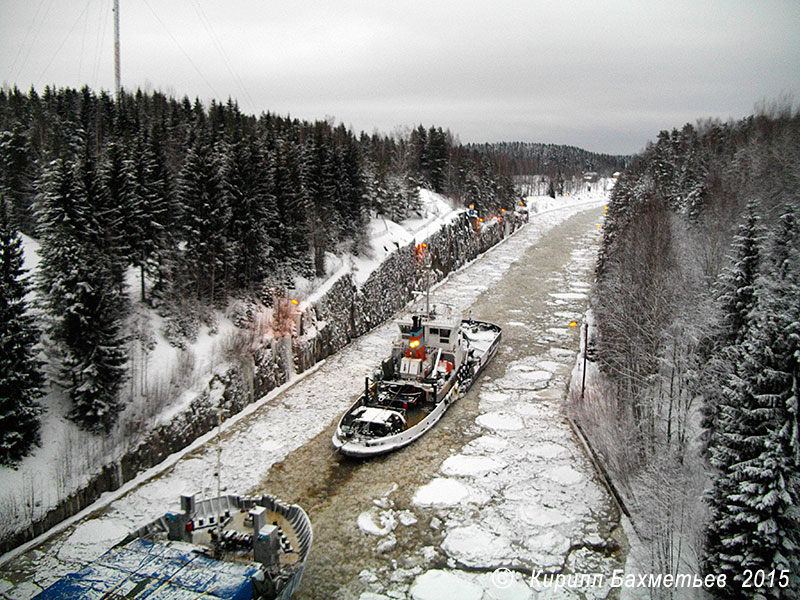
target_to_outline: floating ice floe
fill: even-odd
[[[542,405],[538,404],[518,403],[514,408],[515,412],[521,415],[526,416],[540,416],[542,413],[544,408]]]
[[[564,535],[553,529],[548,530],[531,537],[526,540],[525,545],[530,552],[534,562],[544,568],[563,564],[571,546],[570,540]]]
[[[579,292],[562,292],[552,293],[552,292],[547,295],[560,300],[584,300],[588,298],[587,293]]]
[[[546,360],[543,360],[537,363],[536,367],[545,371],[553,372],[564,366],[564,364],[558,362]]]
[[[469,489],[463,484],[455,480],[446,478],[436,478],[427,484],[420,487],[415,493],[412,499],[412,503],[417,506],[436,507],[445,507],[457,505],[466,499],[469,495]]]
[[[585,476],[581,473],[568,465],[563,465],[545,470],[542,474],[547,478],[564,485],[573,485],[585,481]]]
[[[569,451],[563,446],[559,444],[551,442],[543,442],[527,447],[526,450],[529,455],[545,458],[559,458],[568,455]]]
[[[527,381],[536,382],[544,382],[550,380],[554,374],[552,372],[545,370],[535,370],[531,371],[519,369],[514,375]]]
[[[88,559],[93,560],[103,554],[105,550],[124,539],[130,532],[130,524],[124,521],[114,521],[110,519],[94,519],[79,523],[69,538],[69,542],[62,545],[58,552],[58,559],[63,560],[73,560],[82,561]]]
[[[474,568],[492,568],[500,566],[513,558],[509,541],[491,532],[476,524],[471,524],[466,526],[453,528],[449,530],[442,544],[442,548],[447,554],[466,566]]]
[[[376,524],[372,514],[366,511],[359,514],[357,521],[358,527],[366,533],[378,536],[384,536],[388,534],[396,528],[397,522],[391,511],[382,511],[378,517],[381,525]]]
[[[464,449],[465,453],[469,453],[482,454],[500,452],[506,449],[508,445],[508,441],[504,439],[488,435],[484,435],[469,442]]]
[[[532,505],[520,504],[517,510],[518,517],[527,524],[535,527],[546,528],[558,526],[573,520],[573,517],[559,510],[538,505]]]
[[[481,391],[480,396],[480,401],[495,402],[506,402],[509,398],[509,394],[505,392],[489,391]]]
[[[450,598],[462,600],[479,600],[483,598],[484,591],[482,587],[452,572],[440,570],[431,570],[419,576],[411,588],[410,593],[413,600],[441,600],[445,598]]]
[[[520,417],[506,412],[497,411],[483,414],[478,417],[475,421],[481,426],[489,429],[498,430],[519,430],[523,428],[524,424]]]
[[[481,456],[455,455],[445,460],[441,468],[441,472],[446,475],[455,476],[478,476],[501,469],[505,465],[489,457]]]
[[[547,332],[551,334],[559,336],[563,336],[567,335],[571,333],[570,329],[564,328],[558,328],[552,327],[554,328],[547,328]]]
[[[402,510],[398,515],[398,520],[402,525],[407,527],[412,525],[418,522],[418,520],[412,512],[407,510]]]

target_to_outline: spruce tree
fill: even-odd
[[[54,359],[60,367],[58,383],[66,390],[72,403],[70,418],[86,429],[109,431],[120,409],[118,394],[125,377],[125,339],[121,331],[121,322],[125,315],[125,302],[112,258],[104,247],[98,245],[105,237],[89,204],[80,175],[83,171],[69,158],[58,158],[46,168],[43,174],[37,212],[41,242],[38,286],[47,325],[47,333],[53,342]]]
[[[271,221],[277,219],[275,200],[270,191],[272,184],[273,170],[271,160],[264,153],[257,139],[239,139],[229,145],[229,155],[226,161],[223,175],[230,199],[231,209],[230,230],[231,250],[236,259],[232,267],[235,282],[238,288],[252,289],[260,284],[268,272],[272,249]]]
[[[723,393],[719,403],[715,434],[710,445],[711,461],[717,472],[709,497],[711,519],[706,538],[706,567],[708,572],[728,575],[729,586],[721,594],[728,597],[763,598],[794,598],[800,582],[800,514],[796,511],[800,498],[800,445],[798,441],[798,391],[800,387],[800,306],[796,301],[800,290],[794,277],[796,264],[779,258],[787,252],[781,249],[772,264],[785,269],[761,267],[765,271],[752,286],[753,304],[727,350],[729,369],[720,386]],[[784,573],[791,578],[789,587],[741,588],[745,570]],[[786,230],[785,225],[777,237],[779,241]],[[728,302],[729,308],[738,306]]]
[[[721,275],[721,307],[723,315],[721,336],[723,345],[736,344],[741,342],[747,334],[746,326],[750,311],[754,308],[756,300],[755,287],[760,268],[763,232],[758,214],[758,203],[752,202],[747,205],[745,221],[740,227],[733,243],[734,257],[734,264]]]
[[[11,223],[11,208],[0,192],[0,465],[11,465],[29,453],[33,445],[39,442],[39,420],[40,408],[37,402],[42,388],[41,364],[36,357],[35,346],[38,334],[25,301],[28,288],[23,267],[22,241]]]
[[[169,219],[166,194],[162,188],[163,180],[158,168],[157,157],[152,146],[143,135],[138,135],[132,151],[126,158],[124,171],[127,177],[126,194],[129,203],[125,211],[127,217],[124,226],[129,263],[139,269],[141,301],[145,302],[147,298],[146,293],[145,276],[158,273],[159,256],[166,244],[166,227]]]
[[[800,382],[800,311],[796,302],[797,286],[773,286],[772,290],[764,290],[746,339],[738,346],[736,376],[725,386],[734,392],[722,407],[723,417],[712,453],[712,462],[719,470],[711,492],[712,519],[708,531],[706,561],[708,572],[728,575],[729,586],[723,596],[752,598],[790,598],[800,583],[800,516],[796,510],[800,499],[800,463],[797,446],[797,411]],[[791,577],[791,586],[786,590],[776,587],[742,589],[744,570],[785,573]]]
[[[734,254],[732,264],[720,274],[718,292],[720,308],[720,318],[707,342],[712,349],[704,371],[709,381],[700,384],[704,392],[703,425],[707,431],[709,448],[713,444],[719,428],[718,421],[722,415],[721,403],[730,402],[724,398],[726,393],[720,384],[736,374],[732,371],[741,361],[738,347],[747,336],[753,310],[757,302],[756,288],[761,262],[763,232],[755,203],[749,203],[744,223],[740,226],[732,246]]]
[[[183,212],[182,232],[185,245],[185,258],[189,269],[190,285],[194,286],[197,299],[214,301],[219,300],[225,293],[226,266],[229,262],[229,242],[227,234],[229,230],[230,212],[229,196],[223,182],[220,157],[227,153],[222,142],[216,149],[208,133],[200,131],[186,158],[178,183],[178,192]]]
[[[313,275],[313,265],[310,254],[311,247],[308,218],[311,211],[307,196],[302,192],[302,175],[300,154],[295,143],[288,140],[279,140],[276,145],[276,158],[272,194],[275,198],[279,217],[278,237],[279,243],[274,247],[281,271],[293,271],[304,276]]]

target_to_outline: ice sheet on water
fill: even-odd
[[[527,447],[528,454],[531,455],[549,459],[565,457],[569,454],[569,451],[562,445],[552,442],[544,442]]]
[[[412,499],[412,503],[417,506],[434,507],[445,507],[458,505],[469,497],[470,491],[468,487],[461,483],[453,479],[445,478],[436,478],[427,484],[420,487],[415,493]]]
[[[359,529],[366,533],[377,536],[384,536],[389,534],[396,528],[397,522],[391,511],[381,511],[378,517],[380,524],[376,523],[373,515],[370,511],[366,511],[359,514],[357,521]]]
[[[523,503],[518,503],[517,514],[522,521],[528,525],[539,528],[548,528],[562,525],[571,521],[574,518],[560,510],[537,505],[527,505]]]
[[[74,560],[81,561],[92,560],[100,556],[110,547],[122,540],[130,531],[130,524],[106,519],[108,520],[93,520],[85,521],[76,526],[67,543],[62,545],[58,554],[60,560]]]
[[[504,464],[489,457],[479,456],[455,455],[445,460],[441,468],[441,472],[446,475],[455,476],[462,476],[473,477],[483,475],[487,473],[500,470]]]
[[[477,568],[500,566],[509,560],[513,555],[509,540],[497,535],[478,524],[470,524],[470,525],[449,529],[442,545],[447,554],[466,566]]]
[[[584,475],[568,465],[560,465],[544,471],[543,475],[548,478],[563,485],[574,485],[584,481],[585,479]]]
[[[410,593],[413,600],[441,600],[445,598],[450,598],[462,600],[482,600],[484,592],[482,587],[470,581],[465,577],[453,572],[441,570],[431,570],[419,576],[411,588]]]
[[[571,546],[571,540],[553,528],[548,530],[530,537],[525,542],[525,546],[530,552],[534,562],[542,567],[550,567],[563,564],[565,558],[568,553]]]
[[[484,391],[482,390],[479,397],[481,401],[494,402],[506,402],[509,398],[509,394],[504,392],[492,391]]]
[[[489,435],[484,435],[469,442],[464,448],[464,452],[468,454],[485,454],[499,452],[503,451],[508,445],[508,441],[501,438]]]
[[[516,415],[507,412],[499,411],[489,412],[479,416],[475,421],[481,426],[489,429],[498,430],[519,430],[523,428],[524,424],[521,418]]]
[[[560,300],[584,300],[588,297],[587,293],[581,292],[552,292],[547,295]]]

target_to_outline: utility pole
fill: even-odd
[[[119,100],[121,85],[120,52],[120,29],[119,6],[119,0],[114,0],[114,32],[115,36],[114,51],[115,81],[115,89],[117,100]]]
[[[588,321],[584,321],[584,347],[583,360],[582,379],[581,392],[580,399],[583,400],[585,391],[586,368],[587,364],[588,340]]]

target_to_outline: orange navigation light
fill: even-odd
[[[578,324],[578,322],[576,321],[571,321],[568,325],[568,327],[572,328],[577,326]]]
[[[480,222],[484,222],[484,219],[483,218],[479,218],[478,221]]]
[[[409,347],[413,349],[419,347],[420,343],[420,340],[418,339],[413,339],[415,340],[411,340],[409,344]]]
[[[501,209],[501,213],[507,212],[506,211],[506,209],[502,208]]]
[[[299,301],[295,299],[290,299],[290,302],[295,306],[299,304]]]

